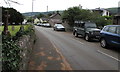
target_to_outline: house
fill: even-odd
[[[23,22],[22,23],[22,24],[26,24],[27,22],[27,20],[25,18]]]
[[[110,12],[106,9],[102,8],[95,8],[97,9],[92,9],[93,12],[97,12],[98,13],[102,16],[110,16]]]
[[[41,21],[37,18],[35,18],[34,21],[35,25],[36,24]]]
[[[54,26],[54,24],[59,23],[63,24],[62,23],[62,21],[61,16],[59,12],[57,12],[53,14],[50,16],[49,23],[52,25],[50,26]]]
[[[120,25],[120,15],[115,15],[113,19],[113,24],[116,25]]]
[[[44,17],[42,17],[41,19],[40,17],[40,22],[43,23],[48,23],[49,19]]]

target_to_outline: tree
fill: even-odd
[[[2,22],[4,22],[5,24],[6,19],[5,14],[6,16],[6,12],[4,11],[8,10],[9,16],[9,20],[8,21],[11,25],[13,23],[18,24],[23,22],[24,18],[22,14],[16,10],[12,8],[6,8],[2,7]]]
[[[53,14],[51,13],[49,13],[48,12],[47,17],[49,17]]]
[[[113,24],[111,23],[112,21],[111,20],[107,20],[105,16],[104,18],[104,16],[100,16],[98,13],[90,11],[90,10],[81,9],[78,7],[74,7],[72,8],[68,8],[68,10],[65,10],[62,15],[62,20],[65,21],[65,20],[69,22],[68,23],[72,28],[74,26],[74,22],[75,20],[84,21],[89,21],[94,22],[99,26],[104,26],[108,24]],[[108,18],[110,19],[112,17],[106,17]]]
[[[37,18],[46,17],[44,14],[40,13],[39,15],[36,15]]]
[[[32,17],[28,17],[27,20],[27,22],[32,22],[34,19]]]
[[[64,11],[62,15],[62,20],[64,20],[62,21],[67,20],[69,25],[72,26],[74,25],[74,21],[77,20],[82,20],[83,21],[90,20],[90,18],[91,14],[89,10],[80,9],[79,7],[72,7],[74,8],[69,8],[69,9]]]
[[[106,25],[112,24],[112,16],[102,16],[99,14],[95,12],[92,12],[91,16],[90,21],[95,22],[98,26],[102,27]]]

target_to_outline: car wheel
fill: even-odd
[[[102,38],[100,41],[101,47],[106,48],[107,48],[107,44],[105,39]]]
[[[78,37],[78,33],[76,32],[74,33],[75,37]]]
[[[88,34],[87,35],[86,33],[85,38],[86,41],[90,41],[90,38]]]

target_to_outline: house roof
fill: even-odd
[[[58,19],[51,19],[52,22],[57,23],[62,23],[62,20]]]
[[[44,21],[48,21],[48,18],[40,18]]]
[[[56,16],[56,15],[60,15],[61,16],[59,12],[58,12],[54,14],[49,17],[52,18]]]
[[[91,10],[95,11],[101,11],[105,10],[109,11],[107,9],[101,8],[98,8],[94,9]]]

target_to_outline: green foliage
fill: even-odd
[[[15,36],[16,34],[19,30],[21,26],[24,26],[24,29],[25,31],[28,30],[31,25],[9,25],[8,27],[8,31],[10,31],[11,36]],[[4,26],[0,26],[0,32],[1,30],[0,35],[2,33]],[[12,30],[12,27],[14,27],[14,30]]]
[[[80,9],[77,7],[73,7],[75,8],[69,8],[69,9],[64,11],[62,15],[62,19],[65,20],[67,20],[69,25],[72,26],[73,26],[74,22],[76,16],[80,14],[79,11],[80,13]]]
[[[49,18],[52,14],[53,13],[48,13],[47,15]]]
[[[68,21],[70,26],[73,26],[74,24],[75,19],[76,20],[80,20],[85,21],[90,20],[91,16],[90,18],[91,15],[91,12],[88,10],[81,9],[78,7],[72,7],[74,8],[69,8],[69,9],[64,11],[62,15],[63,22],[65,20],[67,20]]]
[[[20,29],[16,34],[16,36],[10,37],[12,36],[8,36],[2,35],[2,68],[3,72],[4,70],[15,70],[15,71],[16,72],[16,70],[20,70],[19,69],[19,67],[22,65],[20,63],[22,59],[21,53],[23,50],[16,44],[20,37],[24,35],[32,35],[34,31],[33,28],[33,26],[31,25],[27,26],[26,28],[23,26],[20,27]],[[13,71],[11,71],[13,72],[15,72]]]
[[[112,24],[112,16],[100,16],[100,15],[96,13],[92,13],[94,14],[91,14],[91,18],[90,21],[94,22],[98,25],[96,26],[102,27],[106,25],[108,25]]]
[[[62,15],[62,20],[65,21],[65,20],[69,22],[68,23],[71,27],[74,26],[74,22],[75,20],[84,21],[88,21],[95,22],[98,26],[102,26],[110,24],[112,24],[112,16],[104,16],[104,17],[99,15],[98,13],[94,12],[92,12],[89,10],[80,9],[79,7],[72,7],[74,8],[69,8],[69,9],[64,11]]]
[[[31,25],[24,27],[25,26],[21,26],[19,30],[16,34],[17,35],[12,38],[15,40],[16,40],[20,38],[21,36],[26,35],[31,35],[34,31],[33,27],[34,26]]]
[[[15,42],[15,41],[12,40],[11,37],[5,36],[3,34],[2,39],[2,58],[3,56],[2,63],[2,69],[5,70],[19,70],[20,63],[21,59],[20,54],[21,49],[20,48]]]
[[[109,20],[113,18],[113,16],[103,16],[108,20]]]
[[[9,16],[9,20],[8,20],[11,25],[13,23],[17,24],[22,23],[24,19],[23,15],[21,13],[16,10],[12,8],[3,8],[2,6],[2,23],[3,21],[5,24],[6,20],[5,14],[6,15],[7,15],[6,10],[8,10]]]
[[[40,13],[39,15],[36,15],[37,18],[46,17],[44,14]]]
[[[32,17],[28,17],[27,20],[27,22],[33,22],[34,19]]]

